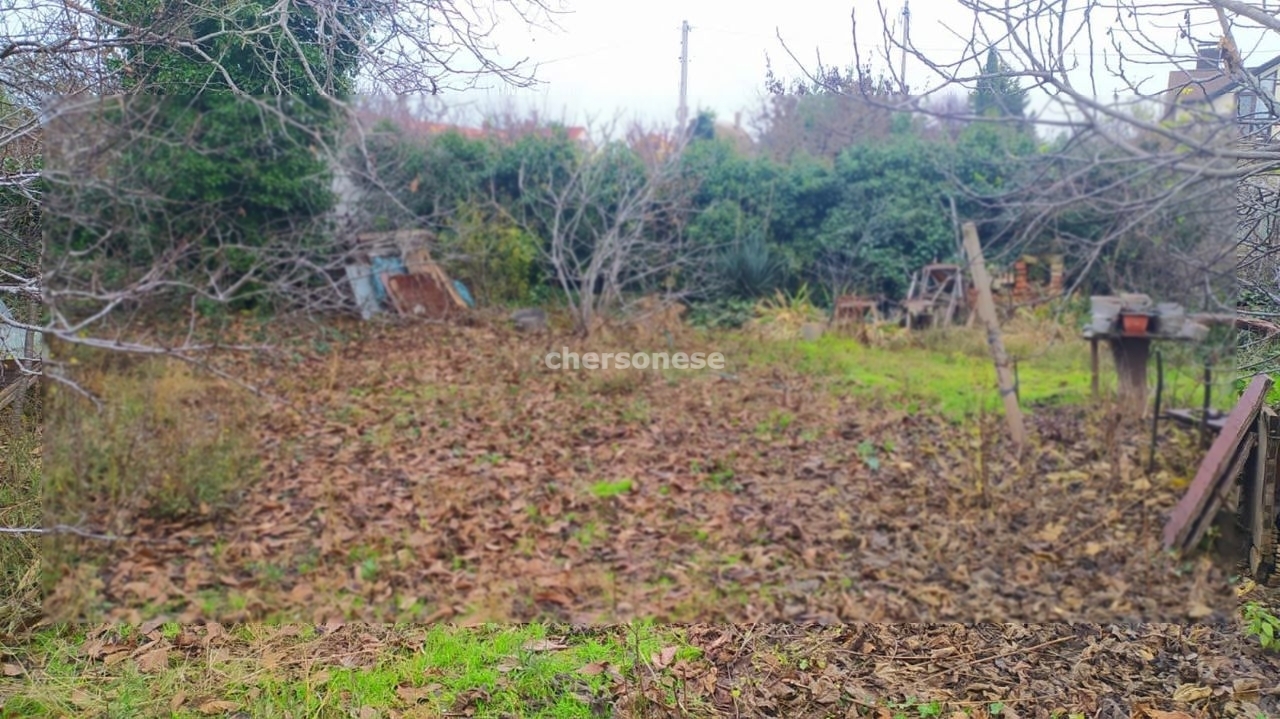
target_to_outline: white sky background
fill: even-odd
[[[731,122],[740,110],[745,127],[762,100],[767,54],[780,78],[799,77],[801,70],[778,42],[778,32],[801,61],[813,68],[819,51],[825,64],[846,67],[854,61],[850,12],[856,4],[859,48],[864,64],[869,58],[877,71],[886,66],[880,12],[873,0],[782,0],[651,0],[639,3],[616,0],[566,0],[568,13],[557,16],[558,29],[531,28],[514,21],[503,23],[492,36],[505,59],[527,57],[536,64],[540,86],[530,89],[495,88],[442,97],[448,106],[483,110],[512,102],[519,108],[537,110],[542,116],[575,124],[609,120],[619,114],[651,123],[673,123],[678,105],[681,21],[690,22],[688,93],[691,118],[703,107],[716,111],[719,120]],[[972,27],[973,15],[955,0],[910,0],[912,44],[931,57],[946,61],[958,58]],[[1096,12],[1094,58],[1100,69],[1093,73],[1098,99],[1111,102],[1122,83],[1101,68],[1107,26],[1105,10]],[[1258,64],[1280,52],[1280,38],[1242,31],[1238,37],[1247,64]],[[1148,31],[1162,48],[1186,54],[1191,46],[1179,38],[1174,19],[1165,19]],[[1146,92],[1163,90],[1171,65],[1129,67]],[[938,88],[940,81],[923,66],[908,57],[907,79],[913,90]],[[1196,36],[1215,41],[1220,34],[1213,14],[1193,15]],[[902,0],[884,0],[886,15],[900,27]],[[1032,110],[1055,114],[1044,95],[1032,92]],[[1087,68],[1071,75],[1074,83],[1093,92]],[[1152,52],[1126,47],[1138,60],[1156,61]],[[1091,52],[1086,42],[1077,42],[1082,66]],[[1085,0],[1068,0],[1068,8],[1082,8]],[[895,51],[890,60],[896,71],[901,57]]]

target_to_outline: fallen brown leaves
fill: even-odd
[[[1117,625],[1017,624],[855,624],[836,626],[781,624],[696,624],[673,627],[682,644],[699,650],[695,656],[667,646],[622,672],[605,662],[584,664],[579,674],[609,676],[606,696],[583,694],[583,702],[615,707],[618,717],[877,716],[937,716],[1002,717],[1129,717],[1133,719],[1183,719],[1187,717],[1258,717],[1280,709],[1280,658],[1242,650],[1237,638],[1212,627],[1151,624]],[[229,633],[217,624],[187,627],[175,637],[154,630],[121,636],[108,626],[91,630],[82,649],[84,676],[123,671],[106,665],[107,658],[122,654],[141,667],[143,658],[159,650],[205,665],[190,672],[204,678],[176,689],[167,702],[172,711],[183,705],[208,716],[243,710],[213,678],[237,663],[278,684],[285,681],[322,685],[336,670],[394,666],[423,650],[427,628],[405,626],[339,625],[302,635],[300,626],[256,626]],[[523,652],[560,652],[581,641],[628,643],[628,627],[551,625],[543,639],[525,643]],[[428,680],[420,686],[399,685],[394,691],[396,703],[378,710],[378,716],[414,716],[413,707],[429,700],[442,688]],[[453,710],[467,716],[486,696],[485,688],[458,693]],[[242,679],[238,691],[254,695],[253,681]],[[567,676],[564,692],[578,691]],[[262,664],[270,656],[278,659],[270,669]],[[95,698],[85,693],[81,702],[90,706]],[[521,664],[512,656],[510,670]]]
[[[705,665],[716,674],[715,704],[724,716],[820,716],[834,703],[894,715],[884,704],[921,705],[935,701],[955,711],[966,710],[969,716],[988,717],[993,704],[1000,705],[1000,716],[1050,716],[1054,710],[1091,716],[1181,719],[1178,715],[1259,716],[1258,692],[1240,691],[1262,680],[1275,683],[1276,662],[1241,657],[1225,636],[1209,628],[1162,625],[1103,626],[1035,625],[884,625],[858,624],[836,627],[770,625],[751,627],[699,626],[687,630],[695,645],[706,646]],[[1181,677],[1194,677],[1204,694],[1179,694]]]
[[[357,328],[363,334],[326,355],[305,352],[239,368],[243,378],[292,403],[260,407],[259,436],[266,475],[232,514],[179,525],[150,520],[135,527],[135,541],[116,546],[99,591],[114,618],[241,621],[263,618],[374,621],[527,621],[614,622],[648,615],[662,621],[760,622],[953,621],[1176,621],[1226,617],[1232,605],[1223,570],[1202,559],[1179,562],[1159,552],[1158,529],[1178,494],[1166,477],[1144,475],[1142,430],[1111,426],[1080,409],[1039,410],[1035,416],[1036,452],[1019,464],[1004,449],[998,416],[961,424],[867,400],[842,400],[788,367],[691,372],[674,379],[646,371],[555,372],[537,364],[548,349],[575,345],[559,339],[537,347],[501,328],[409,325],[392,328]],[[594,485],[630,479],[629,491],[597,497]]]

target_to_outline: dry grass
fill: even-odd
[[[39,482],[41,466],[41,426],[37,411],[33,411],[16,431],[8,416],[0,417],[0,526],[10,528],[34,527],[40,524]],[[13,634],[28,624],[39,612],[40,594],[39,579],[40,569],[38,536],[30,534],[0,534],[0,635]]]
[[[172,517],[214,511],[236,490],[249,484],[256,452],[251,436],[247,397],[227,383],[197,373],[195,369],[176,360],[158,359],[119,367],[96,355],[76,357],[76,381],[101,398],[102,406],[96,409],[88,400],[60,387],[50,387],[45,509],[49,519],[64,524],[87,516],[99,520],[103,529],[120,533],[141,516]],[[113,517],[100,516],[99,507],[113,509]]]
[[[70,355],[75,381],[100,399],[101,407],[63,386],[48,387],[41,501],[45,526],[66,525],[97,533],[128,536],[146,522],[188,518],[212,519],[232,507],[239,492],[255,483],[259,459],[246,393],[174,359],[122,359],[77,348]],[[51,589],[54,582],[82,570],[92,573],[93,568],[81,561],[84,550],[101,557],[100,550],[82,546],[95,540],[59,535],[48,538],[43,547],[45,589]],[[51,594],[47,610],[70,598]],[[76,603],[93,601],[90,596],[74,597]]]

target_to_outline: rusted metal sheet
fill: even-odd
[[[388,293],[394,306],[400,314],[425,316],[438,319],[446,316],[456,309],[455,301],[447,285],[443,286],[437,277],[427,274],[388,275],[386,279]]]
[[[1250,448],[1256,437],[1253,432],[1273,380],[1268,375],[1260,374],[1255,376],[1237,404],[1228,416],[1187,491],[1172,513],[1164,529],[1163,540],[1166,549],[1186,549],[1196,544],[1202,537],[1225,494],[1243,466],[1240,449],[1244,447]]]

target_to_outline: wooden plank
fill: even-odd
[[[1259,413],[1257,433],[1259,437],[1258,460],[1255,464],[1255,472],[1250,485],[1250,491],[1244,499],[1250,503],[1247,508],[1252,547],[1248,557],[1250,572],[1256,582],[1266,585],[1270,583],[1276,570],[1276,548],[1277,458],[1280,453],[1280,443],[1275,435],[1277,415],[1267,407]]]
[[[1141,337],[1126,337],[1120,336],[1108,340],[1117,376],[1117,395],[1122,409],[1138,416],[1145,414],[1147,403],[1147,377],[1151,343],[1149,338]]]
[[[977,310],[987,327],[988,340],[996,370],[1000,394],[1004,403],[1006,419],[1012,441],[1020,452],[1025,443],[1025,430],[1016,392],[1016,386],[1009,359],[1004,347],[1000,332],[999,324],[991,289],[991,279],[987,270],[976,227],[972,221],[963,224],[964,245],[969,263],[969,269],[978,290]]]
[[[441,287],[452,300],[457,308],[462,309],[467,309],[466,303],[458,292],[452,281],[439,265],[432,263],[431,268],[431,274],[437,281]]]
[[[1237,404],[1228,416],[1223,428],[1211,446],[1195,477],[1172,513],[1164,528],[1163,539],[1165,549],[1185,549],[1199,541],[1200,536],[1195,536],[1203,518],[1222,485],[1232,479],[1227,474],[1239,448],[1256,426],[1256,419],[1264,404],[1272,379],[1263,373],[1255,376]]]
[[[1249,433],[1238,448],[1220,482],[1216,484],[1201,513],[1195,518],[1186,534],[1186,541],[1179,547],[1184,550],[1194,547],[1213,524],[1223,503],[1247,465],[1256,446],[1257,434]],[[1232,523],[1236,520],[1233,512]]]
[[[25,376],[17,380],[0,390],[0,410],[2,410],[21,396],[30,386],[35,378],[32,376]]]
[[[386,232],[373,232],[357,234],[356,239],[359,244],[383,247],[393,247],[402,252],[406,246],[424,244],[430,241],[433,236],[429,230],[398,230]]]

